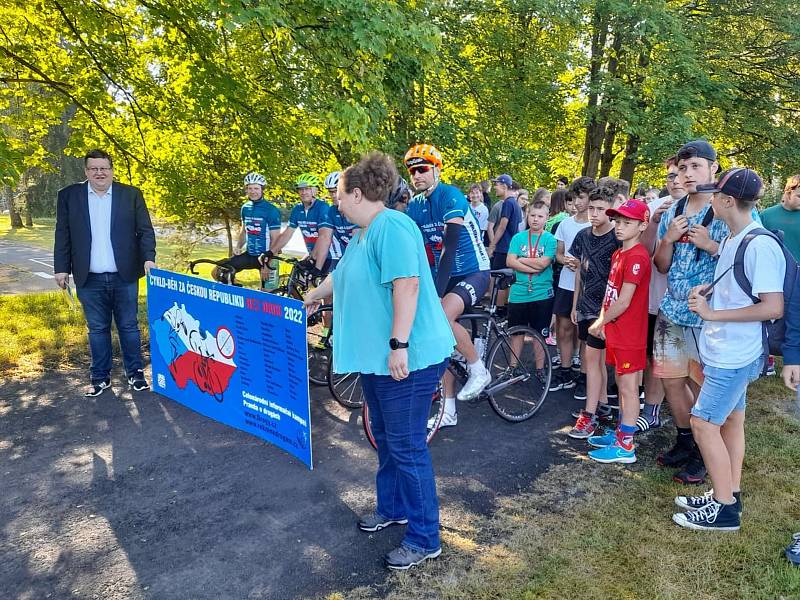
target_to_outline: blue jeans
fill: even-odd
[[[432,463],[426,441],[426,431],[432,399],[446,366],[447,361],[412,372],[405,380],[396,381],[389,376],[361,374],[361,384],[369,409],[373,433],[378,449],[379,466],[376,478],[378,514],[389,519],[408,518],[408,526],[402,544],[416,551],[431,552],[440,549],[439,526],[439,509]]]
[[[85,286],[76,288],[77,295],[82,305],[88,328],[88,334],[91,358],[90,374],[92,383],[98,383],[109,378],[112,364],[112,349],[111,326],[112,315],[117,327],[126,375],[130,376],[144,367],[141,351],[141,338],[137,319],[138,301],[138,282],[129,283],[122,280],[117,273],[89,273]]]
[[[746,405],[746,394],[748,385],[759,377],[763,369],[764,359],[760,357],[748,365],[737,369],[718,368],[706,365],[703,370],[704,380],[697,401],[691,411],[692,415],[718,426],[722,426],[733,411],[745,411]]]

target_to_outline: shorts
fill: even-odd
[[[613,348],[606,345],[606,364],[614,366],[616,375],[621,375],[643,371],[647,365],[646,348],[634,349]]]
[[[457,295],[462,299],[465,309],[475,305],[482,299],[488,289],[490,280],[490,271],[479,271],[468,275],[452,277],[449,280],[444,294],[453,293]]]
[[[749,365],[736,369],[730,369],[707,366],[703,369],[704,379],[698,398],[691,411],[693,416],[721,427],[733,411],[744,411],[746,406],[746,394],[749,383],[759,378],[763,367],[763,357],[759,357]]]
[[[598,350],[602,350],[606,348],[606,344],[604,339],[593,336],[588,332],[589,328],[594,322],[597,319],[586,319],[584,320],[580,320],[577,325],[578,331],[578,339],[586,343],[587,346]]]
[[[563,288],[558,287],[555,292],[553,312],[558,316],[570,318],[572,309],[573,299],[574,292]]]
[[[507,257],[507,253],[501,253],[496,251],[492,254],[490,265],[492,270],[496,270],[508,268],[506,263]]]
[[[243,270],[256,269],[261,269],[261,264],[258,257],[246,253],[235,255],[219,263],[223,266],[228,266],[233,268],[237,273]]]
[[[703,379],[702,370],[698,347],[698,343],[702,328],[685,327],[673,323],[660,311],[655,324],[653,347],[653,367],[652,372],[655,377],[666,379],[689,377],[697,383],[702,385]]]
[[[540,333],[545,338],[549,336],[549,328],[552,316],[553,298],[549,298],[544,300],[519,303],[508,303],[508,327],[523,325],[528,326]]]
[[[647,358],[652,360],[653,354],[653,342],[654,338],[655,326],[658,315],[648,314],[647,346]]]

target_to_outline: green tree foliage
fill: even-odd
[[[462,183],[507,171],[528,186],[552,184],[558,174],[622,175],[633,181],[660,181],[660,162],[691,136],[705,136],[719,147],[725,163],[750,164],[772,179],[800,169],[798,114],[800,110],[800,8],[794,0],[357,0],[182,0],[3,0],[0,10],[0,173],[5,183],[19,186],[23,172],[32,185],[49,171],[63,170],[60,154],[79,156],[90,146],[106,147],[116,158],[116,177],[141,185],[161,215],[195,223],[234,220],[241,200],[241,177],[253,168],[267,175],[269,195],[294,203],[291,182],[300,171],[325,172],[351,164],[363,151],[376,146],[399,157],[412,142],[433,141],[445,152],[446,178]],[[69,142],[53,144],[54,128],[63,133],[67,114]]]

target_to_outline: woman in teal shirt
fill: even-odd
[[[409,524],[401,546],[386,555],[384,564],[391,569],[405,569],[440,555],[439,511],[432,463],[426,442],[426,427],[431,400],[455,344],[449,325],[436,292],[419,227],[405,214],[385,208],[384,203],[397,181],[398,173],[390,157],[376,151],[345,171],[340,178],[338,192],[340,212],[358,227],[337,268],[321,285],[306,296],[305,305],[311,313],[332,291],[334,298],[334,370],[339,373],[358,372],[372,421],[372,430],[378,447],[377,504],[375,512],[359,520],[358,525],[363,531],[374,532],[394,524]]]

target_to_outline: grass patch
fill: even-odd
[[[677,511],[673,497],[699,488],[687,488],[671,482],[672,471],[655,466],[656,452],[671,445],[674,429],[653,433],[639,441],[639,463],[628,467],[597,464],[585,459],[585,446],[554,432],[551,441],[560,447],[567,462],[553,467],[525,494],[503,499],[503,506],[494,516],[477,520],[468,531],[447,520],[447,507],[443,507],[443,558],[419,570],[391,577],[388,591],[363,588],[342,595],[347,598],[440,599],[618,599],[712,600],[721,599],[800,599],[800,569],[789,566],[782,553],[793,532],[800,530],[800,504],[796,503],[800,457],[800,425],[795,404],[776,376],[755,382],[748,397],[747,448],[743,486],[743,530],[730,534],[686,531],[673,524],[670,516]]]
[[[35,218],[33,228],[12,229],[9,215],[0,215],[0,240],[11,242],[18,242],[45,249],[52,251],[53,247],[55,222],[55,218]]]

